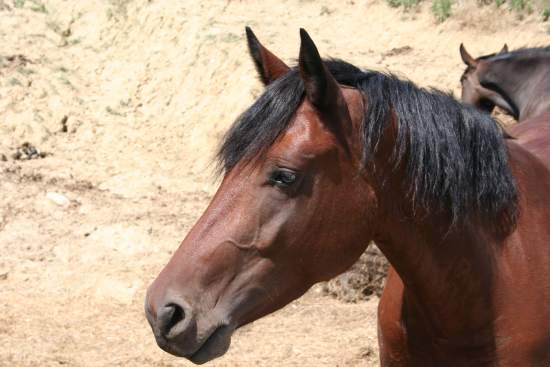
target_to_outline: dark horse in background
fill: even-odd
[[[159,346],[166,351],[201,364],[226,353],[234,330],[278,309],[302,295],[314,283],[332,278],[350,267],[373,239],[393,265],[379,306],[379,341],[382,366],[550,366],[550,155],[539,156],[539,146],[503,138],[503,132],[489,115],[462,105],[444,93],[424,90],[390,75],[361,70],[346,62],[334,60],[323,61],[308,34],[302,29],[298,67],[290,68],[260,44],[251,31],[247,29],[250,52],[267,90],[243,113],[226,136],[219,155],[225,175],[209,206],[149,288],[145,303],[146,315]],[[539,134],[550,144],[550,133],[543,130]]]
[[[547,120],[550,124],[550,46],[539,48],[524,48],[509,52],[506,44],[499,53],[473,58],[461,43],[460,50],[461,58],[467,67],[461,78],[462,90],[462,100],[490,113],[496,105],[520,122],[534,118],[548,113]]]
[[[491,113],[496,105],[522,123],[510,126],[506,129],[508,134],[520,143],[529,143],[533,145],[538,145],[538,154],[543,156],[550,155],[550,146],[545,137],[540,134],[541,129],[550,130],[550,46],[539,48],[524,48],[509,52],[506,44],[499,53],[473,58],[461,43],[460,50],[461,57],[467,67],[461,78],[462,90],[462,101],[473,105],[482,110]],[[531,125],[541,125],[534,129]]]

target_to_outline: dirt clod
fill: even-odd
[[[47,153],[41,151],[29,142],[25,142],[16,148],[16,152],[11,156],[15,160],[25,160],[38,159],[46,157]]]
[[[405,46],[393,48],[390,50],[382,54],[385,57],[389,57],[407,54],[411,52],[414,49],[410,46],[407,45]]]
[[[68,128],[67,124],[68,120],[68,116],[66,115],[64,115],[60,122],[61,123],[61,127],[60,131],[64,133],[68,132]]]
[[[22,54],[18,54],[14,55],[9,55],[4,58],[10,63],[10,66],[24,66],[30,63],[32,63],[32,61]]]

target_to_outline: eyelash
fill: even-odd
[[[270,174],[269,179],[270,184],[283,188],[288,188],[297,182],[298,177],[297,173],[287,169],[277,169]]]

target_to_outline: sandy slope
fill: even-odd
[[[427,10],[407,15],[380,2],[286,1],[224,1],[180,2],[135,0],[49,1],[26,1],[24,8],[14,8],[14,1],[0,0],[0,252],[0,366],[188,365],[158,350],[142,314],[143,292],[204,208],[216,187],[210,163],[217,142],[234,118],[261,92],[244,44],[243,25],[252,25],[261,40],[287,61],[297,57],[299,27],[305,27],[314,38],[323,54],[343,58],[362,66],[396,72],[421,84],[457,91],[462,68],[457,52],[459,43],[464,41],[473,54],[498,50],[505,41],[512,47],[549,43],[543,27],[529,18],[520,21],[503,10],[479,9],[469,3],[458,6],[454,19],[437,26]],[[287,308],[238,332],[229,354],[212,366],[331,366],[376,365],[375,301],[356,305],[344,304],[313,292]],[[43,159],[15,162],[11,157],[18,145],[28,141],[49,155]],[[69,202],[57,204],[46,195],[52,192],[63,194]]]

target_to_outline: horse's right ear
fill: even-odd
[[[461,42],[460,47],[460,54],[463,61],[467,66],[475,67],[477,64],[477,60],[472,57],[466,50],[463,44]]]
[[[337,101],[342,98],[338,84],[322,60],[320,55],[313,41],[304,29],[300,27],[300,33],[301,41],[299,57],[299,64],[300,74],[303,81],[307,98],[319,111],[328,111],[337,106]]]
[[[507,44],[505,43],[501,50],[500,49],[499,54],[501,54],[508,53],[509,51]]]
[[[272,82],[288,72],[290,69],[286,64],[264,47],[258,40],[249,26],[245,27],[249,51],[259,75],[260,78],[264,85],[268,85]]]

